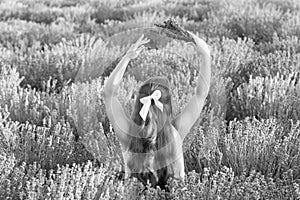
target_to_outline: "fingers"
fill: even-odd
[[[144,40],[144,35],[143,33],[135,43],[136,47],[137,46]]]
[[[187,31],[193,38],[196,37],[197,37],[193,32],[189,31]]]
[[[140,45],[143,45],[150,42],[150,39],[147,38],[143,39],[140,43]]]
[[[137,49],[139,47],[139,43],[143,40],[144,34],[142,34],[136,42],[132,44],[129,48],[129,51],[133,51]]]
[[[144,37],[144,34],[139,37],[139,38],[135,43],[131,45],[127,51],[128,53],[131,52],[131,53],[134,52],[138,55],[138,54],[145,49],[144,45],[148,43],[151,40],[149,39]]]
[[[139,46],[143,45],[149,42],[150,40],[149,39],[144,37],[144,34],[142,34],[140,38],[136,41],[135,46],[136,44],[136,48]]]
[[[125,56],[126,56],[130,59],[135,59],[142,51],[146,49],[144,45],[142,45],[138,46],[139,47],[133,49],[133,48],[128,50]]]
[[[199,37],[193,33],[189,31],[187,31],[191,36],[194,40],[197,40]]]

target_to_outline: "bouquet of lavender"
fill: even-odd
[[[186,42],[190,42],[195,43],[195,42],[190,33],[178,24],[174,19],[170,18],[169,19],[163,22],[163,24],[154,24],[155,26],[159,27],[161,32],[165,34],[167,35],[165,36],[175,39],[182,40]]]

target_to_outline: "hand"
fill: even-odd
[[[190,31],[186,31],[190,34],[191,38],[195,41],[193,42],[189,42],[189,44],[193,45],[197,44],[198,41],[199,43],[200,38],[196,35]]]
[[[131,59],[129,60],[134,59],[139,55],[141,51],[145,49],[144,44],[148,43],[150,40],[146,38],[145,39],[143,34],[135,43],[131,45],[124,57],[129,59]]]
[[[206,42],[193,33],[189,31],[187,32],[190,34],[193,39],[195,43],[188,43],[190,44],[194,47],[196,51],[202,53],[200,54],[210,55],[210,51],[208,46]]]

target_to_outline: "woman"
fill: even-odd
[[[144,45],[150,41],[142,36],[132,45],[111,74],[104,87],[104,100],[107,113],[109,119],[120,142],[122,150],[125,166],[125,177],[135,177],[144,183],[150,182],[152,186],[159,186],[164,189],[168,178],[171,177],[184,180],[184,165],[182,145],[184,139],[199,116],[209,91],[211,72],[211,61],[209,48],[205,42],[194,34],[188,31],[194,41],[193,45],[198,55],[202,57],[195,93],[186,106],[179,115],[173,118],[169,83],[166,78],[158,77],[151,78],[142,84],[139,90],[134,109],[131,118],[126,115],[121,105],[116,96],[119,85],[128,64],[131,59],[135,59],[144,48]]]

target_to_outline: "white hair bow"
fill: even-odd
[[[151,104],[151,100],[153,99],[156,106],[163,112],[163,105],[159,100],[161,96],[161,92],[160,90],[156,90],[149,96],[147,96],[140,99],[140,101],[143,105],[139,113],[142,119],[145,121],[147,115],[149,111]]]

